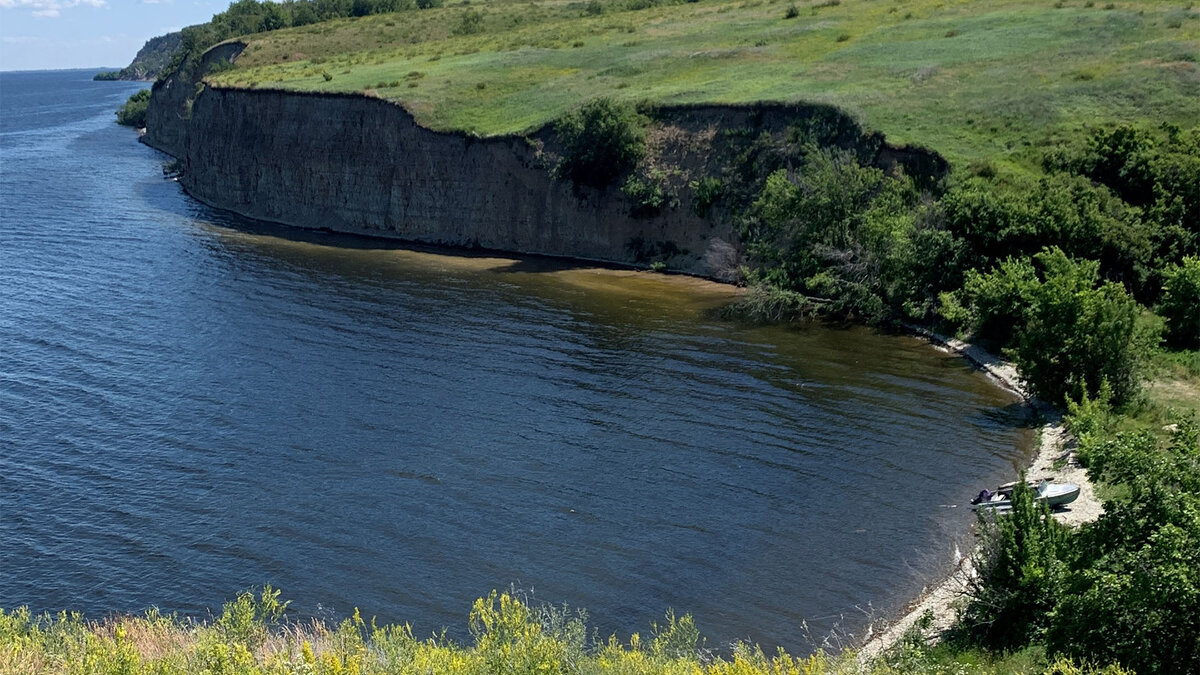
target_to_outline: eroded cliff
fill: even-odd
[[[216,88],[195,83],[207,64],[235,58],[242,46],[230,43],[211,49],[193,73],[178,73],[154,88],[145,142],[182,160],[181,185],[198,200],[251,217],[306,228],[318,228],[419,242],[635,264],[663,263],[677,271],[730,280],[737,276],[740,261],[736,217],[751,187],[763,178],[760,156],[793,141],[799,130],[816,130],[821,142],[844,147],[886,168],[900,164],[932,175],[945,171],[945,163],[933,153],[887,146],[880,135],[863,131],[852,119],[831,107],[794,105],[664,107],[652,110],[647,155],[633,176],[651,184],[663,200],[649,205],[616,185],[603,189],[586,188],[554,176],[560,149],[552,127],[523,136],[480,138],[458,133],[437,132],[421,127],[401,105],[362,94],[340,95]],[[720,194],[699,194],[699,182],[705,181]],[[791,160],[775,152],[774,166]]]

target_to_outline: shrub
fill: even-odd
[[[1152,235],[1157,267],[1180,262],[1182,257],[1200,255],[1200,233],[1195,230],[1195,218],[1200,209],[1200,155],[1200,128],[1185,130],[1166,124],[1154,129],[1126,125],[1096,131],[1080,146],[1060,148],[1048,153],[1042,162],[1047,169],[1075,173],[1106,186],[1128,203],[1145,209],[1148,221],[1153,222]]]
[[[1184,259],[1181,265],[1173,266],[1167,270],[1162,302],[1159,309],[1166,321],[1166,339],[1170,346],[1181,349],[1191,349],[1200,348],[1200,257],[1189,257]]]
[[[689,186],[693,193],[693,210],[699,217],[707,217],[714,203],[720,199],[724,192],[724,187],[720,178],[708,176],[697,181],[692,181]]]
[[[797,18],[799,15],[799,9],[797,5],[793,3],[786,10],[784,18],[789,19]]]
[[[1070,256],[1099,260],[1103,277],[1126,283],[1134,293],[1145,291],[1153,254],[1153,226],[1141,218],[1141,210],[1131,208],[1103,187],[1095,187],[1088,179],[1060,174],[1003,187],[990,179],[975,178],[950,191],[940,200],[938,208],[945,227],[969,244],[975,267],[986,271],[1006,258],[1031,256],[1044,248],[1059,247]]]
[[[1045,504],[1036,502],[1032,489],[1026,486],[1023,473],[1014,490],[1012,511],[1008,515],[981,514],[981,545],[975,554],[976,578],[968,591],[969,602],[962,617],[962,629],[986,646],[1006,650],[1026,645],[1039,636],[1049,622],[1050,613],[1058,603],[1067,569],[1061,560],[1069,542],[1069,530],[1051,517]]]
[[[619,104],[605,97],[588,102],[559,121],[556,128],[563,147],[563,158],[558,172],[578,184],[602,188],[610,184],[614,179],[632,169],[645,153],[645,119],[630,104]]]
[[[797,175],[781,169],[769,174],[754,206],[753,216],[742,227],[748,257],[755,265],[754,278],[781,289],[816,295],[828,300],[826,311],[874,322],[886,318],[891,311],[925,290],[923,286],[911,294],[906,288],[909,272],[919,268],[910,257],[915,250],[912,244],[916,221],[916,192],[910,180],[891,178],[875,167],[861,165],[852,152],[805,146],[802,167]]]
[[[1089,453],[1091,448],[1108,436],[1113,430],[1116,420],[1111,407],[1112,392],[1107,382],[1102,382],[1098,393],[1094,398],[1085,392],[1078,401],[1069,401],[1067,407],[1067,413],[1064,418],[1065,426],[1078,442],[1078,456],[1085,465],[1090,463]]]
[[[1139,322],[1139,306],[1119,284],[1098,281],[1098,262],[1073,260],[1056,247],[1035,255],[1036,266],[1025,260],[1006,260],[996,271],[986,274],[970,271],[961,294],[975,332],[1001,346],[1011,345],[1005,353],[1013,359],[1033,394],[1053,403],[1098,396],[1102,387],[1109,387],[1114,405],[1120,406],[1130,401],[1139,389],[1142,370],[1155,339],[1150,329]]]
[[[1119,284],[1108,282],[1097,285],[1097,263],[1072,261],[1056,248],[1035,257],[1043,269],[1043,282],[1031,288],[1027,318],[1010,353],[1023,377],[1035,394],[1047,401],[1079,400],[1083,395],[1097,396],[1105,382],[1110,387],[1114,404],[1120,406],[1130,402],[1139,391],[1143,368],[1155,340],[1138,321],[1140,307]]]
[[[634,203],[630,213],[635,216],[650,216],[657,215],[668,202],[669,198],[662,181],[653,176],[644,180],[639,176],[631,175],[620,190]]]
[[[117,123],[122,125],[142,128],[146,127],[146,115],[151,93],[150,89],[142,89],[130,96],[128,100],[116,111]]]
[[[483,32],[484,28],[483,22],[484,20],[483,14],[472,8],[470,8],[463,12],[458,23],[452,30],[453,34],[458,35],[471,35]]]
[[[1028,261],[1021,259],[1006,259],[993,273],[983,274],[975,270],[968,271],[963,287],[958,295],[961,299],[961,304],[967,308],[966,316],[962,317],[964,326],[978,338],[998,349],[1010,345],[1016,332],[1025,321],[1025,315],[1034,287],[1038,282],[1036,271]],[[952,321],[957,317],[945,316]]]
[[[1200,672],[1200,466],[1199,430],[1194,419],[1184,421],[1165,445],[1148,432],[1124,433],[1091,449],[1090,475],[1121,487],[1127,499],[1105,501],[1103,515],[1077,536],[1079,555],[1058,608],[1053,614],[1046,639],[1053,651],[1105,661],[1114,660],[1141,673]]]
[[[801,320],[813,317],[818,313],[820,307],[809,298],[799,293],[780,289],[759,283],[753,285],[735,302],[721,309],[721,317],[730,320],[737,320],[757,324],[775,324]]]

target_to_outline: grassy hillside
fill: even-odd
[[[364,91],[405,103],[430,128],[470,130],[485,135],[522,131],[557,118],[581,101],[598,96],[665,102],[823,101],[842,106],[894,140],[929,146],[955,161],[979,159],[1024,164],[1034,153],[1028,150],[1076,134],[1084,127],[1136,120],[1195,126],[1200,120],[1200,11],[1176,2],[1054,2],[1050,0],[808,0],[710,0],[632,10],[640,2],[522,2],[514,0],[473,1],[440,8],[347,19],[254,35],[235,69],[212,77],[218,84],[317,91]]]

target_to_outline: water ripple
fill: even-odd
[[[471,599],[515,582],[547,600],[586,607],[601,633],[643,631],[669,607],[692,614],[715,646],[740,637],[804,650],[803,620],[819,635],[838,622],[858,626],[861,606],[892,607],[920,588],[930,567],[947,564],[954,539],[966,536],[970,513],[940,508],[1007,474],[1032,436],[1012,402],[959,362],[913,341],[861,330],[749,328],[712,321],[706,311],[719,301],[674,280],[538,263],[440,257],[374,242],[275,230],[208,209],[157,177],[160,156],[111,123],[111,110],[137,87],[67,73],[3,74],[0,119],[0,514],[0,605],[106,613],[150,607],[202,615],[238,590],[261,582],[282,586],[300,615],[341,616],[355,606],[382,620],[411,620],[422,635],[446,625],[460,638]]]

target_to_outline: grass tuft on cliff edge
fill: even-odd
[[[840,2],[773,0],[701,0],[689,3],[476,0],[433,9],[351,18],[254,35],[233,70],[209,77],[221,86],[366,93],[402,103],[430,128],[492,135],[526,131],[559,118],[582,101],[598,97],[660,103],[791,101],[827,102],[848,110],[895,142],[920,144],[935,149],[955,163],[985,160],[1028,167],[1037,148],[1099,126],[1134,121],[1171,122],[1188,128],[1200,121],[1200,11],[1176,2],[1053,2],[1049,0],[844,0]]]

